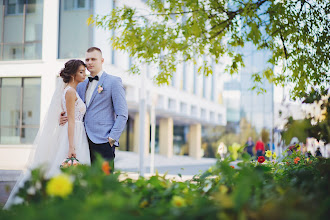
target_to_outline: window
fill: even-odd
[[[23,14],[24,10],[24,3],[25,1],[26,8],[26,12],[29,13],[35,13],[36,11],[36,5],[37,1],[35,0],[6,0],[5,3],[5,9],[6,15],[16,15]]]
[[[130,69],[132,67],[133,59],[130,55],[128,58],[128,69]]]
[[[114,48],[112,46],[111,51],[111,64],[114,65],[115,65],[116,61],[115,56],[116,58],[116,52]],[[112,9],[116,9],[114,8],[116,7],[115,0],[112,0]],[[113,39],[115,35],[115,31],[113,30],[112,29],[111,34],[111,35]]]
[[[220,114],[218,114],[218,122],[221,123],[222,123],[222,115]]]
[[[4,1],[6,2],[5,7],[6,5],[6,15],[23,14],[24,4],[24,0],[8,0]]]
[[[187,104],[183,102],[181,102],[180,105],[180,113],[182,114],[186,114],[187,112]]]
[[[209,120],[213,122],[215,121],[215,113],[211,111],[210,114],[210,119]]]
[[[212,76],[211,81],[211,101],[215,101],[215,82],[216,84],[215,80],[216,82],[215,73],[216,75],[215,70],[215,62],[213,58],[212,60],[211,67],[213,72],[211,78]]]
[[[165,109],[165,103],[164,105],[165,99],[163,95],[158,95],[157,104],[157,108],[163,109],[164,107]]]
[[[206,110],[202,108],[201,111],[201,117],[202,119],[206,119]]]
[[[187,79],[186,66],[186,62],[183,62],[183,90],[186,91],[187,89]]]
[[[176,72],[175,70],[172,74],[171,81],[171,85],[172,87],[176,87]]]
[[[203,98],[206,98],[207,94],[206,95],[207,83],[207,79],[205,75],[203,73]]]
[[[198,66],[194,65],[193,70],[193,93],[196,94],[197,94],[197,67]]]
[[[0,144],[32,144],[39,128],[40,120],[40,102],[41,78],[0,78],[0,113],[1,111],[0,120]]]
[[[176,101],[173,99],[169,98],[168,103],[168,109],[172,111],[175,111],[176,109]]]
[[[197,116],[197,106],[191,106],[191,115],[193,116]]]
[[[93,30],[91,26],[86,26],[86,21],[93,12],[93,0],[60,0],[60,12],[59,33],[59,37],[58,58],[62,59],[73,58],[83,58],[87,49],[92,46],[93,42]]]
[[[68,11],[73,10],[85,10],[89,9],[89,1],[87,0],[65,0],[64,3],[64,10]]]
[[[43,11],[43,0],[5,0],[0,12],[0,60],[30,60],[41,59],[42,55],[42,33]]]

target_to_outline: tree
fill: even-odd
[[[325,85],[330,84],[329,70],[330,46],[329,42],[330,36],[330,5],[329,0],[186,0],[148,0],[147,4],[150,8],[149,12],[143,11],[125,6],[114,9],[110,14],[103,16],[94,15],[89,18],[88,23],[109,30],[113,30],[112,45],[115,49],[126,51],[135,59],[132,72],[139,72],[139,64],[155,64],[159,66],[159,72],[155,79],[160,84],[169,82],[179,62],[196,62],[197,57],[207,56],[212,57],[215,63],[220,63],[226,55],[230,60],[226,66],[226,71],[232,74],[244,66],[244,57],[238,48],[243,47],[246,42],[252,42],[258,50],[272,50],[272,55],[268,62],[273,66],[282,66],[281,74],[274,72],[272,67],[268,67],[262,72],[252,74],[256,84],[255,88],[264,89],[260,86],[263,76],[277,85],[294,84],[294,88],[290,91],[293,97],[301,97],[312,85],[323,91]],[[206,75],[211,74],[212,70],[210,62],[205,61],[199,65],[198,72]]]
[[[286,124],[285,129],[283,133],[283,138],[287,144],[288,144],[293,137],[297,137],[301,141],[305,141],[307,137],[313,137],[326,143],[330,143],[330,115],[329,117],[330,109],[330,90],[329,88],[322,93],[320,93],[312,88],[311,92],[303,97],[303,103],[310,105],[314,105],[313,112],[315,108],[319,110],[315,111],[320,113],[318,114],[311,114],[310,112],[306,119],[300,120],[295,120],[291,117],[288,118],[288,122]]]
[[[303,103],[310,104],[316,104],[316,108],[319,108],[319,113],[318,115],[314,115],[310,114],[308,118],[310,122],[311,126],[310,127],[306,129],[309,136],[310,137],[315,137],[316,139],[324,141],[326,143],[330,143],[330,91],[330,87],[321,93],[313,88],[309,94],[305,94],[305,95],[303,99]]]

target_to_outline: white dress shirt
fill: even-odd
[[[86,93],[86,105],[88,108],[90,101],[90,100],[95,89],[98,83],[98,81],[97,80],[93,80],[93,81],[88,83],[88,87]],[[102,70],[96,75],[99,77],[99,81],[104,71]]]

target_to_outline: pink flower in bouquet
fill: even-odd
[[[72,160],[69,160],[67,164],[69,165],[67,166],[71,166],[72,164]]]
[[[79,164],[78,161],[74,160],[73,162],[73,166],[77,166]]]

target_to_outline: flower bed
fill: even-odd
[[[19,195],[24,199],[24,204],[14,206],[8,211],[0,211],[0,219],[57,219],[61,218],[70,219],[217,219],[326,219],[330,200],[329,193],[329,179],[330,163],[328,159],[311,157],[307,158],[298,153],[294,154],[285,158],[282,162],[266,161],[262,163],[256,162],[250,162],[250,158],[246,157],[243,162],[238,164],[239,169],[232,169],[229,160],[219,161],[206,172],[188,181],[181,182],[169,180],[164,176],[157,175],[136,180],[128,178],[119,180],[120,172],[111,173],[109,164],[100,160],[92,167],[78,166],[65,169],[63,174],[48,180],[43,178],[41,170],[34,170],[31,181],[25,183],[24,188],[19,191]]]

